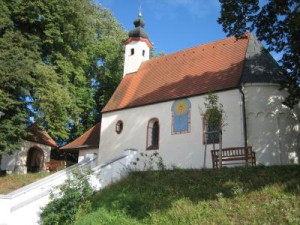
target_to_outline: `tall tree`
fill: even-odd
[[[229,35],[233,35],[240,37],[248,31],[254,31],[260,41],[264,41],[268,47],[268,50],[282,54],[282,58],[279,62],[286,73],[286,78],[282,84],[282,88],[286,88],[289,94],[284,102],[287,106],[292,107],[300,101],[300,27],[300,0],[267,0],[264,4],[258,0],[219,0],[221,4],[221,15],[218,21],[223,26],[223,30]]]
[[[0,153],[14,149],[13,143],[17,143],[25,134],[25,128],[30,119],[42,124],[52,136],[59,142],[66,141],[75,137],[99,120],[101,109],[110,96],[122,77],[123,49],[122,43],[126,36],[124,31],[109,11],[100,5],[96,5],[90,0],[1,0],[0,5],[0,135]]]
[[[31,75],[34,69],[35,63],[38,57],[38,40],[33,36],[24,36],[18,31],[7,31],[0,39],[0,44],[1,48],[0,55],[0,128],[0,154],[5,151],[13,150],[19,145],[21,138],[25,135],[26,125],[30,114],[29,110],[26,106],[26,96],[29,95],[33,82]]]

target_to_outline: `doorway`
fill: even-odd
[[[44,155],[43,150],[37,147],[33,147],[31,148],[30,148],[27,154],[27,160],[26,164],[27,168],[27,172],[32,172],[30,173],[38,172],[42,170],[44,166]]]

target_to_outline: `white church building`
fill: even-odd
[[[204,161],[205,143],[204,137],[205,123],[205,98],[210,91],[218,96],[226,115],[226,125],[223,129],[222,140],[223,148],[232,147],[251,146],[256,154],[256,164],[275,165],[298,163],[300,149],[299,104],[290,109],[282,104],[286,95],[286,91],[279,91],[280,72],[278,64],[259,42],[253,34],[247,34],[242,40],[231,37],[190,48],[161,57],[149,59],[152,45],[144,29],[144,22],[140,16],[134,22],[135,28],[129,32],[129,37],[125,43],[125,52],[124,75],[122,80],[115,92],[103,110],[98,158],[98,163],[102,163],[120,155],[127,149],[134,149],[141,153],[150,153],[158,152],[167,166],[175,166],[183,168],[212,168],[212,162],[210,152],[214,145],[218,145],[218,141],[208,143],[206,157]]]

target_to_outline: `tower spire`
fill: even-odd
[[[129,38],[133,37],[137,38],[135,37],[147,38],[148,40],[148,35],[144,29],[145,23],[143,19],[142,20],[142,15],[141,10],[138,15],[138,18],[137,19],[133,21],[133,23],[135,27],[135,28],[130,31],[129,32]]]

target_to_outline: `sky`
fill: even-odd
[[[150,41],[154,44],[155,51],[156,53],[163,52],[168,54],[209,42],[221,39],[226,38],[226,34],[222,30],[222,26],[217,23],[217,20],[220,15],[220,4],[218,0],[97,0],[102,6],[110,10],[124,29],[128,31],[134,28],[133,22],[138,16],[139,9],[141,5],[142,17],[146,24],[145,29],[149,36]]]

